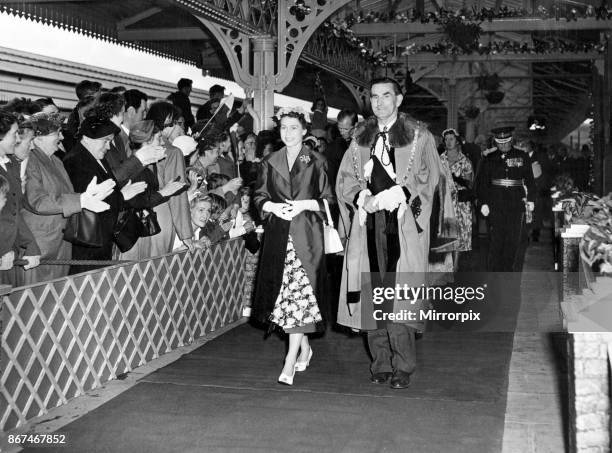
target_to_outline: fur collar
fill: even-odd
[[[403,113],[399,113],[397,119],[388,131],[389,141],[390,145],[396,148],[406,146],[411,143],[414,137],[414,133],[417,128],[422,127],[421,123],[416,121],[409,116]],[[359,146],[368,147],[373,145],[375,136],[379,131],[377,117],[371,116],[357,125],[355,132],[355,138]]]

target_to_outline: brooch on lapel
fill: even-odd
[[[310,156],[304,155],[303,155],[299,157],[300,161],[306,164],[308,164],[309,163],[311,159]]]

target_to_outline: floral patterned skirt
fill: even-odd
[[[269,320],[286,331],[291,330],[295,332],[314,332],[315,323],[323,320],[309,279],[295,250],[291,236],[288,239],[281,288]]]

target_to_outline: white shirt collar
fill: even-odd
[[[129,132],[130,132],[128,128],[122,123],[121,125],[121,129],[129,136]]]
[[[388,132],[389,128],[390,129],[397,120],[397,114],[388,124],[384,125],[380,124],[380,122],[378,123],[379,131],[381,131],[381,133],[386,126]]]

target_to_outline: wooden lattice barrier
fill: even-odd
[[[209,250],[192,253],[180,252],[132,264],[114,266],[39,284],[16,288],[3,298],[1,339],[0,400],[0,430],[6,431],[24,424],[27,420],[43,414],[77,396],[177,348],[191,343],[196,339],[240,319],[242,315],[244,287],[246,278],[245,266],[248,254],[241,239],[216,245]]]

